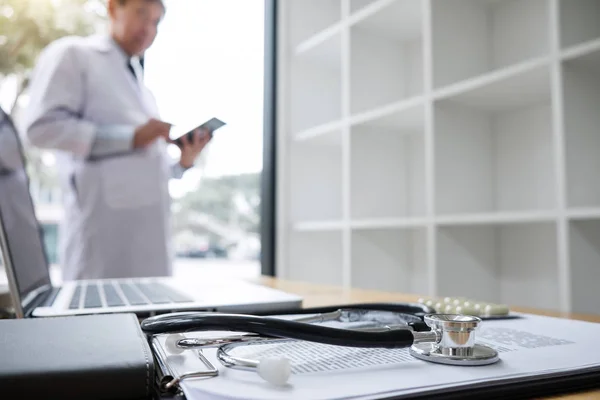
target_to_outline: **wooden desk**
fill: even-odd
[[[354,289],[344,289],[339,287],[299,282],[288,281],[280,279],[267,277],[261,277],[254,282],[267,286],[300,295],[304,298],[303,307],[314,307],[341,304],[346,304],[366,302],[414,302],[418,301],[419,296],[370,290]],[[595,322],[600,322],[600,316],[565,313],[524,308],[511,307],[514,311],[542,315]],[[574,394],[551,397],[549,399],[567,399],[572,400],[595,399],[600,399],[600,388],[599,390],[587,391]]]

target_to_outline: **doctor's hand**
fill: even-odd
[[[208,130],[202,129],[198,129],[194,131],[193,140],[189,141],[186,134],[181,138],[182,142],[181,150],[180,165],[184,168],[190,168],[193,166],[196,159],[207,143],[211,140],[212,136]]]
[[[171,128],[171,124],[161,121],[154,119],[150,119],[148,122],[136,128],[133,140],[133,148],[142,148],[147,146],[153,143],[157,139],[161,137],[168,141],[169,141],[169,133]]]

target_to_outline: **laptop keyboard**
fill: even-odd
[[[103,299],[107,307],[131,306],[144,305],[190,302],[194,300],[159,282],[114,282],[82,283],[77,285],[75,289],[69,305],[69,309],[90,308],[98,308],[104,306]]]

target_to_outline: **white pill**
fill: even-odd
[[[448,314],[452,314],[456,313],[456,307],[450,304],[447,304],[444,310],[444,312]]]
[[[473,316],[478,316],[478,311],[474,308],[475,307],[462,305],[463,306],[457,306],[456,309],[456,313],[459,314]]]
[[[508,306],[499,304],[487,304],[484,310],[485,314],[488,315],[505,315],[509,313],[509,309]]]

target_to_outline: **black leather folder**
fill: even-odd
[[[108,314],[87,316],[28,319],[0,320],[0,398],[14,396],[21,398],[110,400],[149,398],[152,394],[154,363],[149,345],[139,326],[139,322],[135,314]]]

